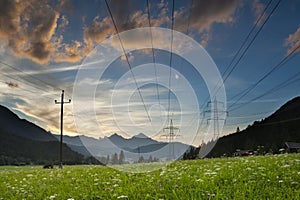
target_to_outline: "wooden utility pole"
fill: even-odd
[[[63,138],[63,105],[67,103],[71,103],[71,99],[70,98],[68,102],[64,102],[64,90],[62,90],[61,99],[61,100],[59,103],[56,99],[55,102],[55,104],[59,104],[61,105],[61,109],[60,124],[61,122],[60,127],[61,132],[60,139],[60,162],[59,167],[61,170],[63,165],[62,162],[62,154]]]

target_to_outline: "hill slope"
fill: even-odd
[[[32,123],[20,118],[15,114],[8,109],[0,105],[0,165],[34,164],[57,163],[59,158],[59,143],[53,135],[43,129]],[[74,164],[77,163],[82,163],[84,157],[78,153],[71,150],[68,146],[64,144],[63,147],[63,153],[64,163]]]
[[[274,113],[270,116],[263,120],[254,122],[251,126],[248,126],[245,130],[225,136],[220,138],[212,151],[210,152],[209,157],[218,157],[224,154],[228,155],[232,155],[236,149],[252,150],[256,150],[258,146],[263,146],[263,151],[267,152],[271,151],[277,154],[279,149],[284,147],[284,143],[288,141],[300,142],[300,97],[296,97],[285,104],[281,107]]]
[[[56,141],[56,139],[52,134],[48,132],[36,125],[26,120],[22,119],[21,119],[15,114],[7,108],[0,105],[0,122],[1,122],[0,126],[0,130],[5,133],[14,135],[19,136],[33,140],[40,141]]]

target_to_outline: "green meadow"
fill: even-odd
[[[300,199],[300,154],[283,154],[279,155],[258,156],[248,157],[224,158],[207,159],[186,161],[177,161],[172,163],[157,170],[144,173],[132,173],[119,171],[110,167],[98,166],[64,166],[63,171],[57,168],[51,169],[42,169],[42,166],[24,166],[20,167],[8,166],[0,167],[0,199],[76,199],[153,199],[157,200],[176,199],[264,199]],[[135,167],[147,167],[147,165],[138,165]],[[130,167],[135,168],[134,164]]]

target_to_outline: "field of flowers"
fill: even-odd
[[[300,199],[300,154],[277,155],[250,157],[209,159],[186,161],[177,161],[159,170],[146,173],[125,173],[108,167],[98,166],[65,166],[63,170],[56,169],[44,169],[40,166],[10,167],[0,167],[0,199],[102,199],[281,199]]]

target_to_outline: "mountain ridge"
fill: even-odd
[[[33,123],[21,118],[16,114],[9,109],[1,105],[0,106],[0,165],[8,165],[31,164],[44,164],[48,163],[57,164],[59,157],[59,149],[60,143],[51,133],[46,131],[42,128]],[[83,156],[77,152],[73,151],[70,147],[63,143],[63,159],[64,163],[73,164],[80,164],[84,162]]]
[[[5,107],[0,105],[0,112],[1,130],[4,132],[11,134],[38,141],[56,141],[56,138],[51,134],[35,124],[24,119],[19,118],[14,112],[9,109]]]
[[[284,143],[289,141],[300,142],[300,97],[296,97],[286,102],[286,103],[281,106],[272,114],[264,119],[257,121],[250,125],[245,129],[238,132],[227,135],[219,138],[215,146],[209,154],[208,157],[219,157],[224,155],[232,155],[237,149],[252,150],[257,150],[258,146],[263,149],[259,150],[265,152],[279,153],[279,149],[284,148]]]

